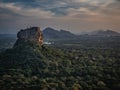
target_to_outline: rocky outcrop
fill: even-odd
[[[15,44],[15,45],[19,45],[17,44],[21,43],[21,41],[32,41],[37,43],[41,45],[43,44],[43,35],[40,29],[40,27],[33,27],[29,28],[20,30],[17,34],[17,38],[18,38]]]

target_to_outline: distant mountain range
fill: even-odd
[[[44,38],[58,39],[60,38],[64,39],[62,38],[72,38],[76,37],[76,35],[68,31],[64,30],[56,30],[52,28],[48,27],[49,28],[45,28],[43,31]]]
[[[85,33],[80,35],[76,35],[70,32],[71,31],[61,30],[56,30],[52,28],[49,27],[43,30],[43,34],[45,38],[54,39],[58,38],[56,39],[61,38],[74,38],[78,37],[82,35],[90,35],[93,36],[91,35],[100,36],[120,36],[120,33],[116,32],[117,31],[107,30],[99,30]]]
[[[104,36],[120,36],[120,33],[116,32],[117,31],[107,30],[96,30],[98,31],[93,31],[85,34],[91,35]]]
[[[117,31],[107,30],[99,30],[90,32],[86,32],[79,35],[74,34],[69,31],[63,30],[57,30],[50,27],[45,28],[43,31],[42,30],[44,37],[44,39],[69,39],[76,38],[82,35],[82,36],[85,35],[83,36],[87,35],[94,36],[92,35],[97,36],[120,36],[120,33],[116,32]],[[16,38],[16,35],[14,34],[0,34],[0,38]]]
[[[16,34],[0,34],[0,39],[5,38],[16,38]]]

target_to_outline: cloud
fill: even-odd
[[[33,17],[34,16],[35,17],[48,18],[52,17],[54,14],[54,13],[49,11],[45,11],[39,8],[25,8],[19,5],[18,7],[15,3],[0,3],[0,6],[1,10],[6,10],[13,13],[23,16],[29,17]]]
[[[5,30],[10,28],[14,29],[19,28],[21,28],[32,25],[37,25],[43,27],[51,26],[57,28],[68,29],[66,28],[73,30],[77,32],[79,32],[79,30],[88,30],[106,28],[110,28],[108,27],[119,30],[118,29],[120,25],[120,11],[119,2],[120,0],[2,0],[0,3],[0,28],[4,28],[2,29]]]
[[[34,4],[35,4],[42,8],[47,9],[58,8],[62,7],[66,7],[67,4],[65,0],[60,0],[62,1],[58,0],[51,0],[53,1],[49,0],[35,0]]]
[[[4,2],[0,3],[0,31],[1,33],[4,32],[2,33],[6,32],[11,33],[10,31],[17,33],[16,32],[15,30],[17,29],[18,31],[19,29],[27,26],[32,26],[34,25],[37,26],[35,25],[39,26],[41,24],[42,25],[41,21],[42,22],[43,22],[54,16],[54,13],[50,11],[46,11],[41,9],[41,8],[25,7],[26,6],[16,3],[2,3]]]
[[[53,16],[56,17],[54,16],[58,17],[61,16],[70,15],[70,12],[74,10],[75,11],[71,13],[72,14],[73,14],[76,16],[81,15],[79,14],[85,15],[89,15],[87,14],[92,15],[105,14],[109,15],[109,13],[114,13],[119,12],[119,5],[115,2],[120,0],[108,0],[110,1],[106,0],[51,0],[53,1],[49,0],[33,0],[30,2],[26,2],[29,0],[24,1],[18,0],[16,2],[8,3],[2,3],[0,4],[2,8],[5,8],[9,10],[13,11],[13,13],[14,13],[25,16],[37,16],[42,17],[49,18]],[[25,4],[30,3],[27,5]],[[71,10],[72,8],[73,10]],[[74,14],[78,14],[76,15]]]
[[[115,0],[119,2],[120,0]]]

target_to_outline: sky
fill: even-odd
[[[41,27],[41,31],[42,30],[47,27],[51,27],[55,29],[61,29],[70,31],[74,33],[86,32],[87,31],[104,30],[109,29],[111,30],[120,32],[120,0],[0,0],[0,33],[16,33],[21,29],[23,29],[34,26],[38,26]]]

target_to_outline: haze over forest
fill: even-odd
[[[42,30],[47,27],[52,27],[56,29],[63,29],[68,30],[74,33],[79,33],[85,31],[92,31],[101,29],[105,30],[109,29],[115,31],[120,32],[120,0],[0,0],[0,33],[17,33],[19,29],[20,29],[32,26],[40,26]]]

